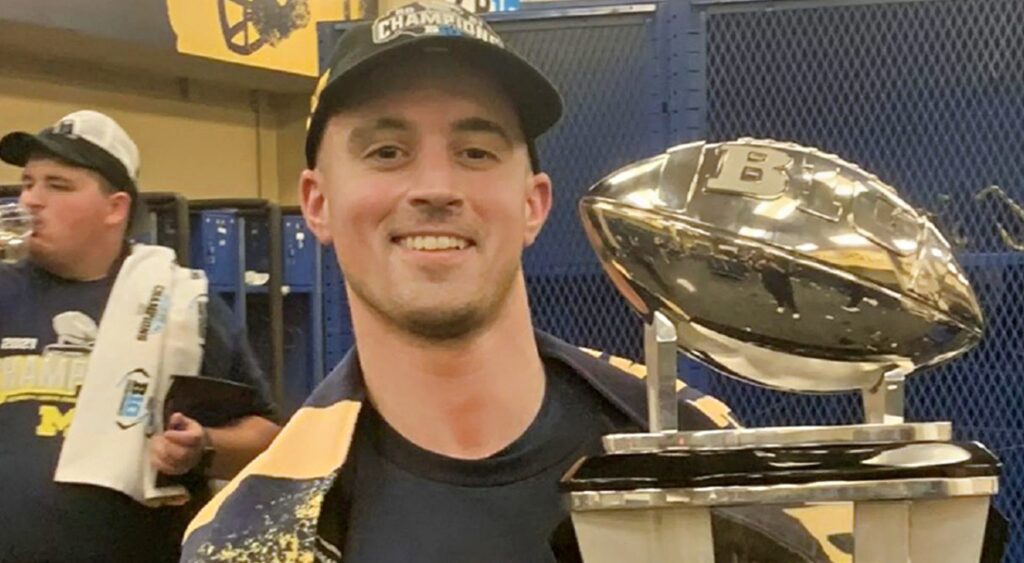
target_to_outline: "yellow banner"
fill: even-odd
[[[317,22],[362,18],[362,0],[167,0],[167,11],[170,23],[177,37],[176,49],[179,53],[310,76],[318,75]]]

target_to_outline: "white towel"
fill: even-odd
[[[73,420],[65,438],[55,476],[57,482],[88,484],[118,490],[147,505],[180,504],[188,500],[188,491],[182,486],[156,487],[157,472],[150,463],[148,438],[163,431],[163,403],[172,375],[195,375],[199,372],[203,349],[207,280],[202,272],[177,266],[172,249],[157,246],[134,245],[131,254],[125,260],[115,281],[102,318],[86,376],[78,397]]]

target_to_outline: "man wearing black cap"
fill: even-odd
[[[278,427],[265,417],[273,414],[263,379],[242,333],[223,301],[211,300],[207,308],[208,323],[204,335],[200,373],[248,383],[262,390],[262,403],[227,427],[207,428],[180,413],[172,414],[167,431],[140,438],[138,465],[151,464],[161,473],[180,476],[193,498],[186,506],[151,508],[120,490],[57,478],[74,426],[82,427],[84,392],[97,369],[100,374],[109,366],[91,366],[99,350],[98,335],[119,329],[104,323],[122,266],[142,247],[127,245],[127,229],[139,207],[136,180],[140,155],[134,142],[114,120],[96,111],[77,111],[38,134],[15,132],[0,139],[0,160],[23,167],[20,203],[30,212],[35,226],[29,242],[29,258],[21,263],[0,265],[0,496],[0,561],[177,561],[182,530],[204,496],[207,477],[230,478],[271,441]],[[144,330],[137,324],[127,328],[129,342],[156,336],[169,327],[155,327],[153,315]],[[96,436],[86,435],[78,442],[86,451],[95,446]],[[147,311],[144,303],[124,307],[129,315]],[[115,427],[113,415],[98,422]],[[114,459],[99,459],[97,465],[114,465]],[[114,348],[114,356],[131,352]],[[190,327],[199,334],[201,321]]]
[[[186,537],[183,561],[210,561],[249,556],[250,560],[340,560],[351,563],[574,561],[579,558],[558,487],[559,478],[581,457],[599,452],[601,435],[645,426],[645,387],[639,379],[532,326],[521,262],[522,253],[538,236],[551,208],[552,188],[533,151],[534,140],[557,122],[563,109],[559,93],[538,70],[509,50],[485,22],[451,4],[418,1],[344,33],[315,99],[306,142],[307,167],[300,180],[304,216],[320,242],[334,247],[345,278],[356,346],[284,428],[280,438],[195,518]],[[745,527],[734,520],[722,519],[715,526],[731,538],[724,543],[763,547],[764,561],[804,561],[817,551],[793,522],[767,523],[761,531],[787,530],[787,549]],[[699,408],[707,402],[688,390],[679,403],[682,428],[709,429],[728,424],[727,411]]]

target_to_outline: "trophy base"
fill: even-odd
[[[655,452],[679,450],[734,448],[757,446],[780,446],[808,444],[859,444],[931,442],[943,442],[952,440],[952,424],[948,422],[890,424],[885,423],[832,426],[775,427],[686,432],[615,434],[603,436],[604,451],[610,454]]]
[[[977,563],[981,557],[990,498],[997,492],[999,463],[991,453],[979,444],[950,442],[950,423],[745,429],[720,431],[616,435],[605,437],[606,454],[581,461],[562,482],[570,497],[573,522],[585,562],[714,563],[715,548],[711,511],[773,505],[789,508],[841,503],[852,509],[852,559],[853,563]]]
[[[990,503],[988,495],[922,500],[867,501],[854,503],[854,563],[978,563],[982,553],[986,519]],[[574,512],[572,518],[584,562],[589,563],[653,562],[662,563],[715,563],[715,547],[711,521],[712,506],[681,507],[650,509],[595,510]]]

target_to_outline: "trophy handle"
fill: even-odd
[[[893,424],[899,424],[904,422],[904,408],[906,369],[898,367],[885,372],[877,384],[873,387],[861,390],[866,423]]]
[[[1007,205],[1009,210],[1017,219],[1024,220],[1024,208],[1008,196],[999,186],[991,185],[980,191],[975,195],[975,199],[979,201],[991,194],[997,200]],[[1005,245],[1014,250],[1019,251],[1024,251],[1024,244],[1013,237],[1002,223],[997,222],[997,227],[1001,238]]]
[[[674,323],[665,315],[655,310],[650,321],[645,324],[644,335],[649,427],[650,433],[678,432],[677,365],[677,332]]]

